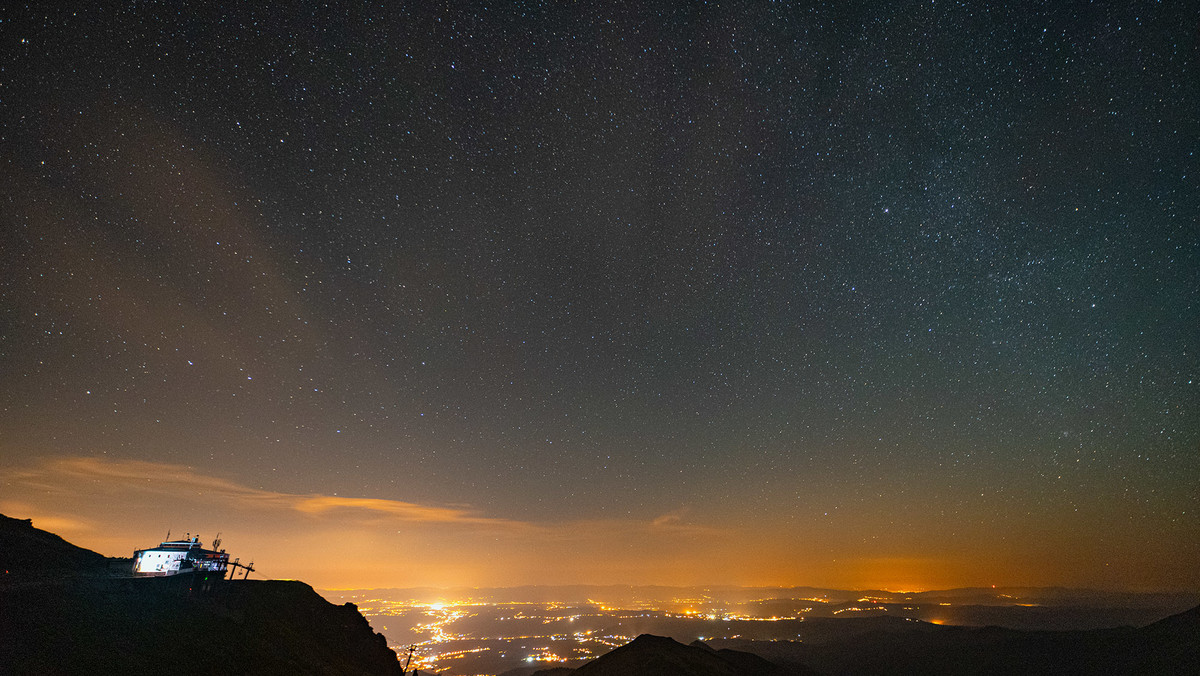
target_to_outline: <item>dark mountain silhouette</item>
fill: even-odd
[[[113,576],[130,574],[129,561],[110,559],[68,543],[50,533],[34,528],[30,522],[0,517],[0,547],[6,571],[0,579],[0,674],[150,673],[195,674],[234,673],[345,674],[401,674],[401,666],[383,636],[376,634],[354,605],[333,606],[306,584],[293,581],[235,580],[200,586],[188,576],[132,579]]]
[[[1148,635],[1169,637],[1172,641],[1189,637],[1200,642],[1200,605],[1185,611],[1165,618],[1149,625],[1142,630]]]
[[[50,576],[103,576],[112,573],[127,574],[131,563],[128,559],[106,557],[96,552],[71,544],[55,534],[34,527],[30,519],[16,519],[0,514],[0,542],[4,543],[0,550],[0,580],[26,579]]]
[[[633,641],[602,656],[570,672],[577,676],[786,676],[800,672],[790,671],[753,654],[729,650],[714,650],[706,645],[684,645],[670,638],[644,634]],[[537,676],[546,676],[547,672],[540,671]]]
[[[574,669],[570,667],[556,667],[548,668],[547,667],[519,667],[503,671],[497,676],[532,676],[536,673],[536,676],[569,676],[574,673]]]

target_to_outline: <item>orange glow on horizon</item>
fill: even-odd
[[[852,534],[829,532],[819,534],[826,549],[841,547],[849,556],[822,558],[811,547],[816,537],[780,539],[772,524],[754,529],[709,523],[702,526],[684,520],[684,512],[640,520],[603,520],[539,523],[494,517],[468,508],[416,504],[384,499],[292,494],[244,486],[228,479],[201,475],[183,466],[144,462],[61,458],[11,469],[0,512],[26,519],[75,543],[111,556],[129,556],[134,549],[156,543],[170,529],[200,532],[209,538],[220,531],[231,555],[254,563],[264,577],[299,579],[324,590],[423,586],[443,588],[581,584],[656,585],[810,586],[842,589],[917,590],[989,585],[1003,579],[1010,586],[1104,586],[1121,589],[1115,578],[1091,578],[1077,574],[1090,569],[1085,548],[1068,557],[1011,553],[1010,546],[981,541],[971,556],[931,550],[918,557],[854,546]],[[1129,576],[1151,589],[1166,590],[1200,586],[1196,570],[1175,559],[1174,567],[1146,564],[1145,571],[1160,570],[1158,578]]]

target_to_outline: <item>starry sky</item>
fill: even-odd
[[[367,3],[207,6],[112,1],[30,4],[0,9],[0,511],[114,556],[156,543],[169,530],[215,536],[270,577],[299,577],[321,587],[572,583],[779,584],[906,588],[1015,584],[1194,590],[1200,586],[1200,245],[1198,15],[1184,3],[979,2]]]

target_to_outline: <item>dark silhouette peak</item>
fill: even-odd
[[[17,519],[0,514],[0,575],[7,577],[13,576],[23,578],[34,577],[90,574],[107,568],[111,560],[96,552],[72,544],[55,534],[35,527],[30,519]]]
[[[686,647],[682,644],[669,637],[659,636],[651,634],[642,634],[637,637],[627,645],[641,649],[673,649],[677,646]]]
[[[760,657],[751,654],[727,650],[716,652],[706,645],[685,645],[667,637],[643,634],[630,643],[580,667],[575,673],[579,676],[736,676],[782,676],[788,672]]]
[[[1161,634],[1165,633],[1195,636],[1200,636],[1200,605],[1187,610],[1170,616],[1146,626],[1143,631]]]

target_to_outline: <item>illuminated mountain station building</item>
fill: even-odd
[[[151,577],[170,576],[189,573],[215,573],[224,578],[229,564],[229,554],[223,550],[217,551],[220,540],[213,541],[213,549],[206,549],[201,546],[199,536],[189,537],[181,540],[165,541],[155,548],[135,551],[133,557],[133,573],[135,577]]]

